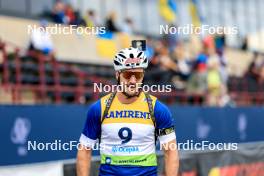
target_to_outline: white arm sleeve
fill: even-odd
[[[172,133],[164,135],[158,137],[159,140],[161,145],[164,144],[165,144],[175,139],[176,139],[176,135],[174,131]]]
[[[87,137],[83,134],[82,133],[79,140],[80,144],[84,145],[85,147],[89,147],[90,148],[94,147],[94,146],[97,141],[98,140],[94,140]]]

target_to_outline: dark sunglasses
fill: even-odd
[[[134,72],[125,71],[121,72],[122,74],[125,79],[130,79],[133,74],[138,81],[140,79],[143,78],[144,74],[144,72]]]

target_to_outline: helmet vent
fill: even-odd
[[[141,52],[136,56],[139,57],[141,56],[143,52]]]
[[[121,63],[115,60],[114,59],[114,64],[117,65],[123,65]]]
[[[123,59],[127,58],[122,54],[118,54],[118,56],[122,57]]]
[[[143,63],[147,63],[147,58],[145,58],[145,61],[144,59]]]
[[[134,56],[131,52],[129,56],[131,57],[129,58],[134,58]]]

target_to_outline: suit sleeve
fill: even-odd
[[[91,105],[88,109],[85,125],[84,127],[81,135],[79,141],[84,146],[92,148],[95,144],[100,136],[101,132],[101,107],[100,100],[98,100],[98,101]]]
[[[164,144],[176,139],[176,136],[174,128],[174,123],[171,112],[170,111],[166,105],[157,100],[155,104],[154,110],[154,114],[156,121],[156,126],[158,134],[158,138],[160,142],[160,144]]]

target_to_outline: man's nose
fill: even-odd
[[[136,83],[136,79],[134,75],[132,75],[129,80],[130,83]]]

